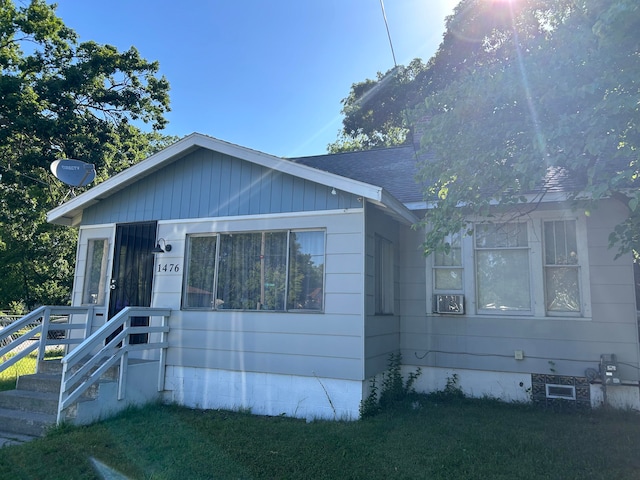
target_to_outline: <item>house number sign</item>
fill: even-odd
[[[157,266],[157,270],[155,270],[159,273],[179,273],[181,270],[180,264],[172,263],[159,263]]]

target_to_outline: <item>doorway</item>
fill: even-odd
[[[156,230],[157,226],[156,222],[121,224],[116,226],[112,275],[110,286],[111,292],[109,301],[108,320],[128,306],[134,306],[151,307],[154,257],[151,252],[155,245]],[[148,343],[148,334],[132,334],[129,339],[130,344]],[[149,317],[131,317],[131,326],[149,326]]]

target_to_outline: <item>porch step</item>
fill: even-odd
[[[62,372],[62,363],[58,360],[40,362],[37,374],[23,375],[18,377],[15,390],[11,390],[0,392],[0,424],[1,438],[10,438],[7,436],[31,438],[44,435],[48,429],[56,424],[57,410],[58,406]],[[77,402],[81,403],[90,401],[97,397],[100,383],[108,383],[113,381],[101,378],[98,382],[91,386]],[[77,412],[78,404],[76,403],[66,410],[66,419],[74,419]],[[116,377],[117,367],[108,370],[108,377]]]
[[[26,390],[35,392],[54,393],[60,394],[61,375],[57,374],[38,373],[36,374],[23,375],[19,377],[18,376],[16,390]]]
[[[0,409],[6,409],[27,411],[51,415],[56,415],[59,396],[57,393],[44,392],[24,390],[11,390],[0,393]]]
[[[45,360],[39,362],[38,371],[39,374],[54,374],[59,376],[62,374],[63,366],[61,360],[57,359],[58,360]],[[117,379],[119,368],[116,364],[105,371],[101,376],[101,378],[106,379],[113,380]],[[74,372],[81,366],[75,366],[69,371]],[[91,368],[91,372],[95,371],[96,367],[92,369]]]
[[[6,432],[29,436],[43,436],[49,428],[56,424],[56,415],[47,414],[35,412],[29,412],[17,409],[10,409],[0,408],[0,425],[2,425],[2,430]]]
[[[60,359],[56,360],[48,360],[40,361],[38,365],[38,373],[45,374],[51,374],[62,375],[62,363]]]

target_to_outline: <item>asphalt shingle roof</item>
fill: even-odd
[[[382,187],[402,203],[418,202],[423,200],[423,193],[415,178],[417,170],[416,152],[412,146],[400,146],[360,151],[295,158],[289,159],[295,162],[318,169],[377,186]]]
[[[359,151],[295,158],[289,160],[318,169],[383,188],[404,204],[424,201],[423,189],[417,182],[415,177],[418,170],[417,153],[412,145]],[[581,182],[577,179],[570,176],[566,170],[560,167],[549,167],[544,179],[536,189],[530,193],[575,191],[581,189]],[[421,153],[420,160],[436,161],[432,155],[425,155]]]

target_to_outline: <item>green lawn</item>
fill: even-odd
[[[497,402],[422,396],[412,407],[398,407],[365,420],[350,422],[306,422],[289,418],[253,416],[245,413],[191,410],[174,406],[155,406],[129,411],[117,418],[87,427],[64,427],[53,431],[45,438],[20,446],[0,449],[0,479],[67,479],[100,478],[90,460],[95,459],[134,479],[476,479],[640,479],[640,415],[632,412],[591,411],[585,412],[556,412],[523,405],[505,405]]]
[[[35,372],[36,362],[36,354],[33,353],[19,361],[7,369],[0,372],[0,391],[15,389],[17,376],[22,375],[30,374]]]

